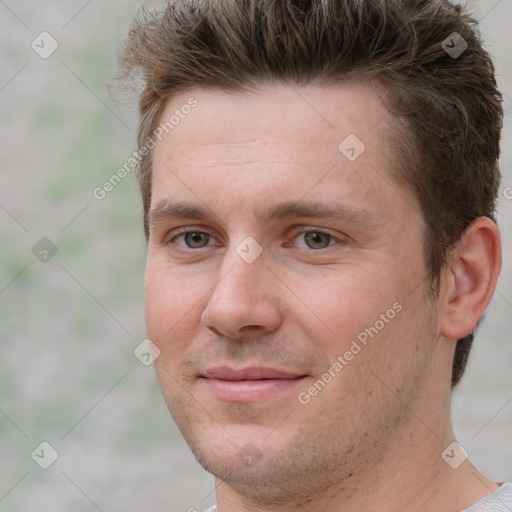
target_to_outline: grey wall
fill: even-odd
[[[141,365],[132,352],[145,337],[142,290],[145,246],[141,228],[141,206],[133,179],[130,175],[100,201],[92,193],[126,162],[133,150],[136,125],[134,115],[111,102],[104,84],[112,68],[120,32],[126,31],[138,2],[125,0],[107,2],[78,0],[37,2],[0,0],[0,248],[0,510],[23,511],[186,511],[190,506],[202,510],[213,501],[213,480],[196,463],[165,408],[151,368]],[[467,375],[454,397],[453,417],[459,438],[475,464],[495,480],[512,480],[512,342],[512,200],[506,200],[504,189],[512,186],[512,58],[512,32],[509,28],[512,6],[509,0],[473,2],[490,50],[496,60],[498,77],[508,115],[504,130],[502,168],[504,176],[499,219],[503,234],[504,266],[495,296],[479,333]],[[46,30],[59,46],[49,58],[42,58],[30,45],[45,57],[55,43],[40,33]],[[44,440],[58,451],[58,459],[46,470],[38,466],[50,462],[53,453]]]

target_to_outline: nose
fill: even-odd
[[[202,315],[201,320],[205,327],[219,335],[234,339],[249,335],[262,335],[270,333],[278,329],[282,322],[282,311],[280,307],[278,281],[267,266],[264,252],[253,262],[247,262],[233,249],[224,257],[218,282],[213,289]]]

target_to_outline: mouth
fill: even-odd
[[[229,402],[255,402],[282,393],[299,385],[308,375],[290,372],[278,369],[263,367],[252,367],[237,369],[223,366],[208,369],[201,377],[212,394],[218,399]]]

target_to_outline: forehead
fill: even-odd
[[[228,92],[215,89],[194,90],[169,99],[161,118],[162,124],[173,117],[176,124],[171,131],[173,143],[197,144],[204,147],[210,144],[243,144],[260,142],[259,151],[263,153],[269,142],[273,143],[272,149],[289,153],[297,150],[304,144],[326,145],[335,149],[344,137],[357,132],[360,138],[370,142],[371,132],[380,125],[384,127],[388,112],[370,83],[361,82],[329,87],[303,87],[288,85],[275,85],[248,92]],[[192,109],[185,106],[193,99],[197,105]]]
[[[252,201],[270,203],[277,198],[295,200],[307,195],[309,200],[325,197],[326,201],[343,198],[354,203],[361,200],[371,201],[376,205],[395,200],[397,184],[385,194],[378,191],[390,180],[392,164],[385,142],[389,127],[387,110],[370,83],[358,83],[334,87],[298,87],[287,85],[275,85],[258,91],[230,93],[212,89],[190,91],[169,101],[161,118],[162,125],[174,116],[173,128],[158,141],[154,155],[152,205],[167,201],[208,199],[208,206],[226,207],[226,197],[234,207],[237,201],[246,206]],[[193,109],[183,107],[193,103]]]

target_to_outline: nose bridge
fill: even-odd
[[[262,291],[271,292],[268,288],[262,285],[265,280],[265,275],[270,273],[266,267],[266,256],[260,244],[253,237],[247,237],[241,241],[228,249],[221,266],[221,278],[214,287],[212,295],[239,295],[239,301],[249,300],[255,301]]]
[[[280,324],[280,317],[277,294],[272,282],[272,274],[267,267],[267,259],[262,247],[253,239],[248,237],[234,246],[228,248],[220,268],[220,276],[212,291],[203,314],[203,322],[210,328],[229,336],[235,336],[244,326],[259,327],[265,330],[273,330]]]

